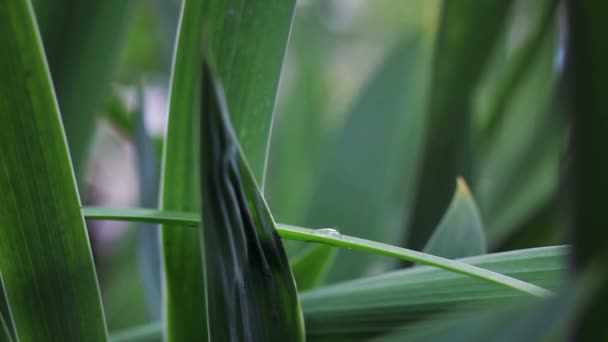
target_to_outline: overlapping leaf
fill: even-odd
[[[201,130],[201,155],[202,233],[205,268],[205,283],[207,291],[210,339],[220,341],[304,341],[304,329],[297,291],[284,249],[275,228],[273,220],[251,172],[242,154],[231,125],[221,86],[209,67],[205,64],[202,89]]]

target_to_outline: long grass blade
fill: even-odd
[[[199,97],[200,81],[200,41],[203,16],[203,2],[195,0],[183,0],[182,9],[174,58],[170,90],[168,120],[161,170],[161,208],[165,210],[175,210],[199,212],[200,208],[196,181],[198,177],[198,165],[196,157],[197,132],[196,125],[200,101]],[[180,228],[181,222],[162,221],[162,252],[164,264],[163,284],[164,290],[164,314],[165,332],[167,341],[206,341],[208,337],[205,289],[199,237],[199,232]]]
[[[107,335],[95,270],[70,160],[57,104],[30,1],[1,1],[0,6],[0,39],[4,46],[0,54],[0,70],[3,80],[0,85],[0,187],[0,268],[18,339],[22,341],[45,341],[50,340],[73,341],[107,341]]]
[[[436,267],[477,278],[511,288],[536,297],[543,297],[550,294],[547,290],[503,275],[459,262],[407,249],[349,236],[341,234],[332,229],[311,229],[282,224],[278,224],[276,228],[281,238],[302,241],[323,243],[329,245],[363,251],[396,258],[425,265]],[[194,228],[199,219],[194,215],[186,213],[170,213],[166,215],[162,212],[152,210],[138,209],[132,212],[131,209],[84,208],[83,212],[88,219],[98,219],[129,220],[133,221],[144,220],[155,222],[161,220],[165,222],[174,220],[181,223],[188,223]]]

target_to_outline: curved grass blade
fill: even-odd
[[[337,251],[338,250],[334,247],[322,244],[318,244],[309,247],[296,256],[290,264],[297,286],[299,292],[312,289],[318,287],[324,279],[328,272],[335,258]]]
[[[392,257],[398,258],[402,260],[436,267],[480,279],[514,289],[533,296],[543,297],[551,293],[547,290],[500,274],[459,262],[407,249],[336,233],[332,231],[310,229],[283,224],[279,224],[276,228],[281,238],[300,241],[315,242]],[[155,222],[154,220],[171,221],[189,223],[193,228],[198,221],[195,215],[187,213],[170,213],[166,215],[162,212],[152,210],[138,209],[131,213],[131,209],[86,208],[82,210],[88,219],[109,219],[139,221],[144,220]]]
[[[107,336],[97,280],[83,217],[79,207],[79,199],[61,121],[32,8],[30,1],[1,1],[0,6],[0,40],[5,45],[0,54],[0,73],[3,77],[0,87],[0,188],[0,268],[18,339],[22,341],[60,340],[65,341],[107,341]]]
[[[423,248],[449,204],[453,179],[460,175],[471,180],[471,104],[472,97],[496,39],[501,31],[512,1],[488,1],[466,0],[458,1],[444,0],[440,30],[434,53],[431,92],[427,114],[428,123],[424,135],[424,148],[413,216],[410,220],[406,246],[418,250]]]
[[[231,125],[221,86],[212,73],[208,64],[204,63],[203,70],[200,156],[201,160],[202,234],[205,268],[205,283],[207,291],[209,319],[209,337],[214,341],[304,341],[304,326],[297,291],[287,258],[270,213],[241,151]]]
[[[416,267],[391,272],[378,276],[359,279],[313,290],[301,294],[309,340],[321,339],[354,341],[367,340],[373,336],[390,331],[398,327],[426,319],[431,315],[462,305],[479,308],[520,299],[532,300],[506,288],[461,275],[430,267]],[[544,287],[556,289],[565,275],[567,247],[547,247],[502,253],[491,254],[458,260],[464,263],[470,264]]]
[[[459,177],[457,180],[457,188],[449,208],[426,245],[423,252],[451,259],[463,258],[487,253],[486,237],[480,215],[477,206],[467,185],[463,179]]]
[[[196,181],[198,177],[198,164],[196,160],[197,129],[196,125],[200,101],[199,97],[200,81],[200,35],[203,16],[203,2],[195,0],[183,0],[174,59],[170,89],[168,120],[162,161],[161,208],[165,210],[174,210],[199,212],[200,208]],[[164,290],[164,312],[165,332],[167,341],[208,341],[205,289],[199,237],[199,232],[180,228],[180,222],[159,222],[164,224],[162,228],[162,252],[164,264],[163,284]]]

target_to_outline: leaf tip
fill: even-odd
[[[457,192],[462,194],[464,196],[471,196],[471,192],[469,187],[468,185],[462,176],[458,176],[456,180],[457,184]]]

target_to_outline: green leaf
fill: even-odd
[[[73,163],[79,183],[84,174],[90,142],[94,134],[96,112],[106,96],[113,70],[118,61],[120,51],[136,1],[112,0],[100,0],[84,2],[77,0],[59,0],[55,1],[35,0],[34,5],[58,101]]]
[[[322,244],[318,244],[310,247],[303,251],[291,261],[291,268],[299,291],[309,290],[319,286],[326,276],[335,258],[337,250],[334,247]]]
[[[195,156],[196,116],[199,106],[200,48],[201,30],[207,55],[217,62],[219,76],[225,83],[228,102],[239,141],[259,183],[263,178],[268,140],[279,76],[293,14],[294,1],[274,1],[270,3],[222,1],[202,1],[186,0],[183,5],[172,79],[168,125],[163,165],[162,209],[194,211],[199,210],[196,180],[198,172]],[[202,340],[207,336],[201,325],[206,315],[204,311],[205,304],[200,244],[197,232],[185,232],[165,227],[162,232],[165,267],[165,287],[167,291],[167,329],[170,340]],[[194,292],[198,298],[192,298]]]
[[[281,224],[276,227],[279,234],[283,239],[312,242],[318,242],[334,246],[358,250],[401,259],[407,261],[437,267],[497,284],[534,296],[543,297],[550,293],[546,290],[538,287],[512,278],[453,260],[443,258],[407,249],[341,234],[335,230],[326,228],[316,230]],[[195,215],[188,213],[164,212],[142,209],[135,209],[84,208],[83,212],[88,219],[107,219],[154,222],[171,222],[188,223],[194,228],[198,221]]]
[[[377,342],[402,341],[442,341],[451,342],[488,341],[499,342],[522,341],[566,341],[571,334],[572,324],[588,300],[590,289],[582,284],[569,284],[554,296],[544,301],[531,301],[513,300],[502,303],[500,307],[475,307],[467,306],[410,326],[403,326],[398,332],[372,340]]]
[[[107,336],[94,266],[83,217],[79,207],[79,199],[61,121],[32,8],[29,1],[2,1],[0,5],[0,40],[4,45],[0,57],[0,74],[4,75],[0,88],[0,179],[0,263],[0,268],[18,339],[24,341],[66,340],[106,341]]]
[[[426,253],[435,255],[450,259],[454,259],[479,255],[487,253],[486,239],[484,230],[480,215],[476,204],[464,179],[459,177],[457,180],[457,188],[450,205],[444,216],[423,250]]]
[[[413,216],[410,221],[411,230],[407,239],[407,246],[416,249],[422,249],[449,204],[453,180],[459,175],[471,180],[471,153],[470,148],[472,97],[496,39],[501,31],[512,1],[488,1],[466,0],[456,1],[444,0],[440,31],[436,44],[433,61],[433,74],[427,116],[428,123],[424,135],[424,150]]]
[[[221,85],[206,62],[203,71],[200,148],[202,209],[202,239],[205,268],[205,284],[207,291],[209,319],[209,338],[213,341],[304,341],[304,326],[296,287],[282,243],[276,231],[274,222],[241,150],[231,125]]]
[[[350,341],[367,340],[373,336],[391,331],[400,326],[413,323],[425,319],[430,315],[464,304],[480,308],[495,304],[499,301],[511,301],[522,296],[505,288],[476,279],[434,268],[424,267],[416,267],[404,270],[394,271],[383,275],[359,279],[322,288],[301,294],[301,298],[306,320],[307,334],[310,340],[341,340]],[[564,247],[548,247],[479,256],[459,260],[459,261],[552,289],[556,288],[561,281],[566,267],[564,262],[568,249]]]
[[[198,212],[200,208],[196,181],[198,177],[198,164],[196,156],[197,133],[196,126],[200,103],[200,33],[203,17],[203,1],[184,0],[182,9],[172,72],[167,129],[162,162],[161,199],[160,207],[165,210],[174,210]],[[208,339],[205,291],[199,232],[180,228],[178,224],[169,224],[172,222],[160,222],[165,224],[162,228],[162,253],[164,261],[164,286],[165,333],[168,341],[204,341]]]
[[[295,0],[247,1],[235,1],[216,0],[203,2],[203,40],[206,45],[207,57],[216,68],[225,90],[227,103],[237,137],[257,182],[263,187],[268,145],[279,78],[294,13]]]

